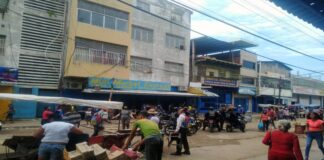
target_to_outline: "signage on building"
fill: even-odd
[[[256,95],[256,87],[239,87],[239,94],[248,95]]]
[[[0,67],[0,84],[15,84],[17,82],[18,78],[18,69],[14,68],[4,67]]]
[[[208,85],[214,86],[227,87],[238,87],[238,85],[237,80],[233,80],[218,78],[204,78],[203,80],[203,84]]]
[[[88,79],[88,87],[91,88],[111,89],[124,90],[141,90],[160,91],[169,91],[171,90],[171,86],[170,83],[162,82],[139,81],[133,80],[127,80],[108,78],[100,78],[92,77]]]
[[[301,94],[316,95],[321,96],[319,95],[324,95],[324,92],[320,90],[316,89],[308,88],[300,86],[293,86],[293,93]]]

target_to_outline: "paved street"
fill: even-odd
[[[180,156],[182,157],[168,155],[175,151],[175,142],[169,147],[165,146],[163,159],[170,160],[195,160],[199,159],[210,160],[218,159],[223,160],[262,160],[266,159],[267,147],[260,143],[264,134],[256,129],[256,121],[248,124],[246,133],[242,133],[238,131],[232,133],[220,132],[210,133],[206,131],[200,131],[196,134],[188,138],[191,148],[191,156]],[[39,125],[39,120],[29,120],[27,121],[18,121],[12,124],[4,124],[5,129],[1,131],[0,142],[7,138],[11,137],[11,135],[31,135]],[[319,160],[322,158],[320,152],[317,147],[316,143],[314,141],[311,153],[311,160]],[[115,120],[113,123],[106,126],[106,131],[112,132],[117,130],[117,123]],[[299,135],[300,143],[302,148],[302,152],[304,152],[305,146],[305,135]],[[84,126],[87,126],[83,123],[81,129],[86,132],[90,134],[92,133],[92,129]],[[2,147],[0,152],[4,152],[4,148]]]

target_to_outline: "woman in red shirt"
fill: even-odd
[[[269,147],[268,156],[268,160],[303,160],[303,157],[301,152],[298,138],[295,134],[287,132],[291,127],[291,125],[289,121],[285,120],[281,120],[279,121],[278,130],[267,132],[262,142],[263,144],[271,146]]]
[[[306,142],[305,159],[308,160],[309,156],[310,149],[312,144],[312,141],[315,139],[317,141],[318,147],[321,151],[324,156],[323,139],[323,134],[322,136],[323,130],[324,121],[320,119],[320,115],[319,114],[315,112],[311,112],[307,120],[306,125],[306,136],[307,134]]]
[[[49,116],[52,115],[53,115],[53,113],[50,109],[49,107],[45,107],[45,108],[42,114],[42,119],[41,124],[43,125],[47,123],[49,123]]]

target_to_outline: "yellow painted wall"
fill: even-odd
[[[4,120],[6,114],[8,110],[8,106],[11,102],[11,100],[0,100],[0,120]],[[0,93],[12,93],[12,87],[10,86],[0,86]]]
[[[123,79],[129,79],[130,69],[129,65],[131,40],[131,8],[115,0],[89,0],[95,3],[99,4],[113,8],[124,11],[129,13],[128,32],[123,32],[105,28],[103,28],[88,24],[77,22],[77,0],[72,0],[71,4],[68,28],[68,42],[65,67],[65,72],[64,76],[79,77],[90,77],[94,76],[105,77],[111,77]],[[75,41],[76,37],[79,37],[98,41],[116,44],[120,45],[127,46],[127,60],[126,66],[122,66],[112,67],[112,65],[107,65],[91,63],[79,62],[73,62],[73,54],[75,46]],[[128,3],[133,3],[129,0]]]

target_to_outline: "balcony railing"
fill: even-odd
[[[74,61],[80,61],[90,63],[104,64],[111,65],[119,65],[123,66],[126,65],[126,60],[127,54],[123,53],[119,53],[103,50],[90,49],[86,48],[76,47],[74,52]]]

